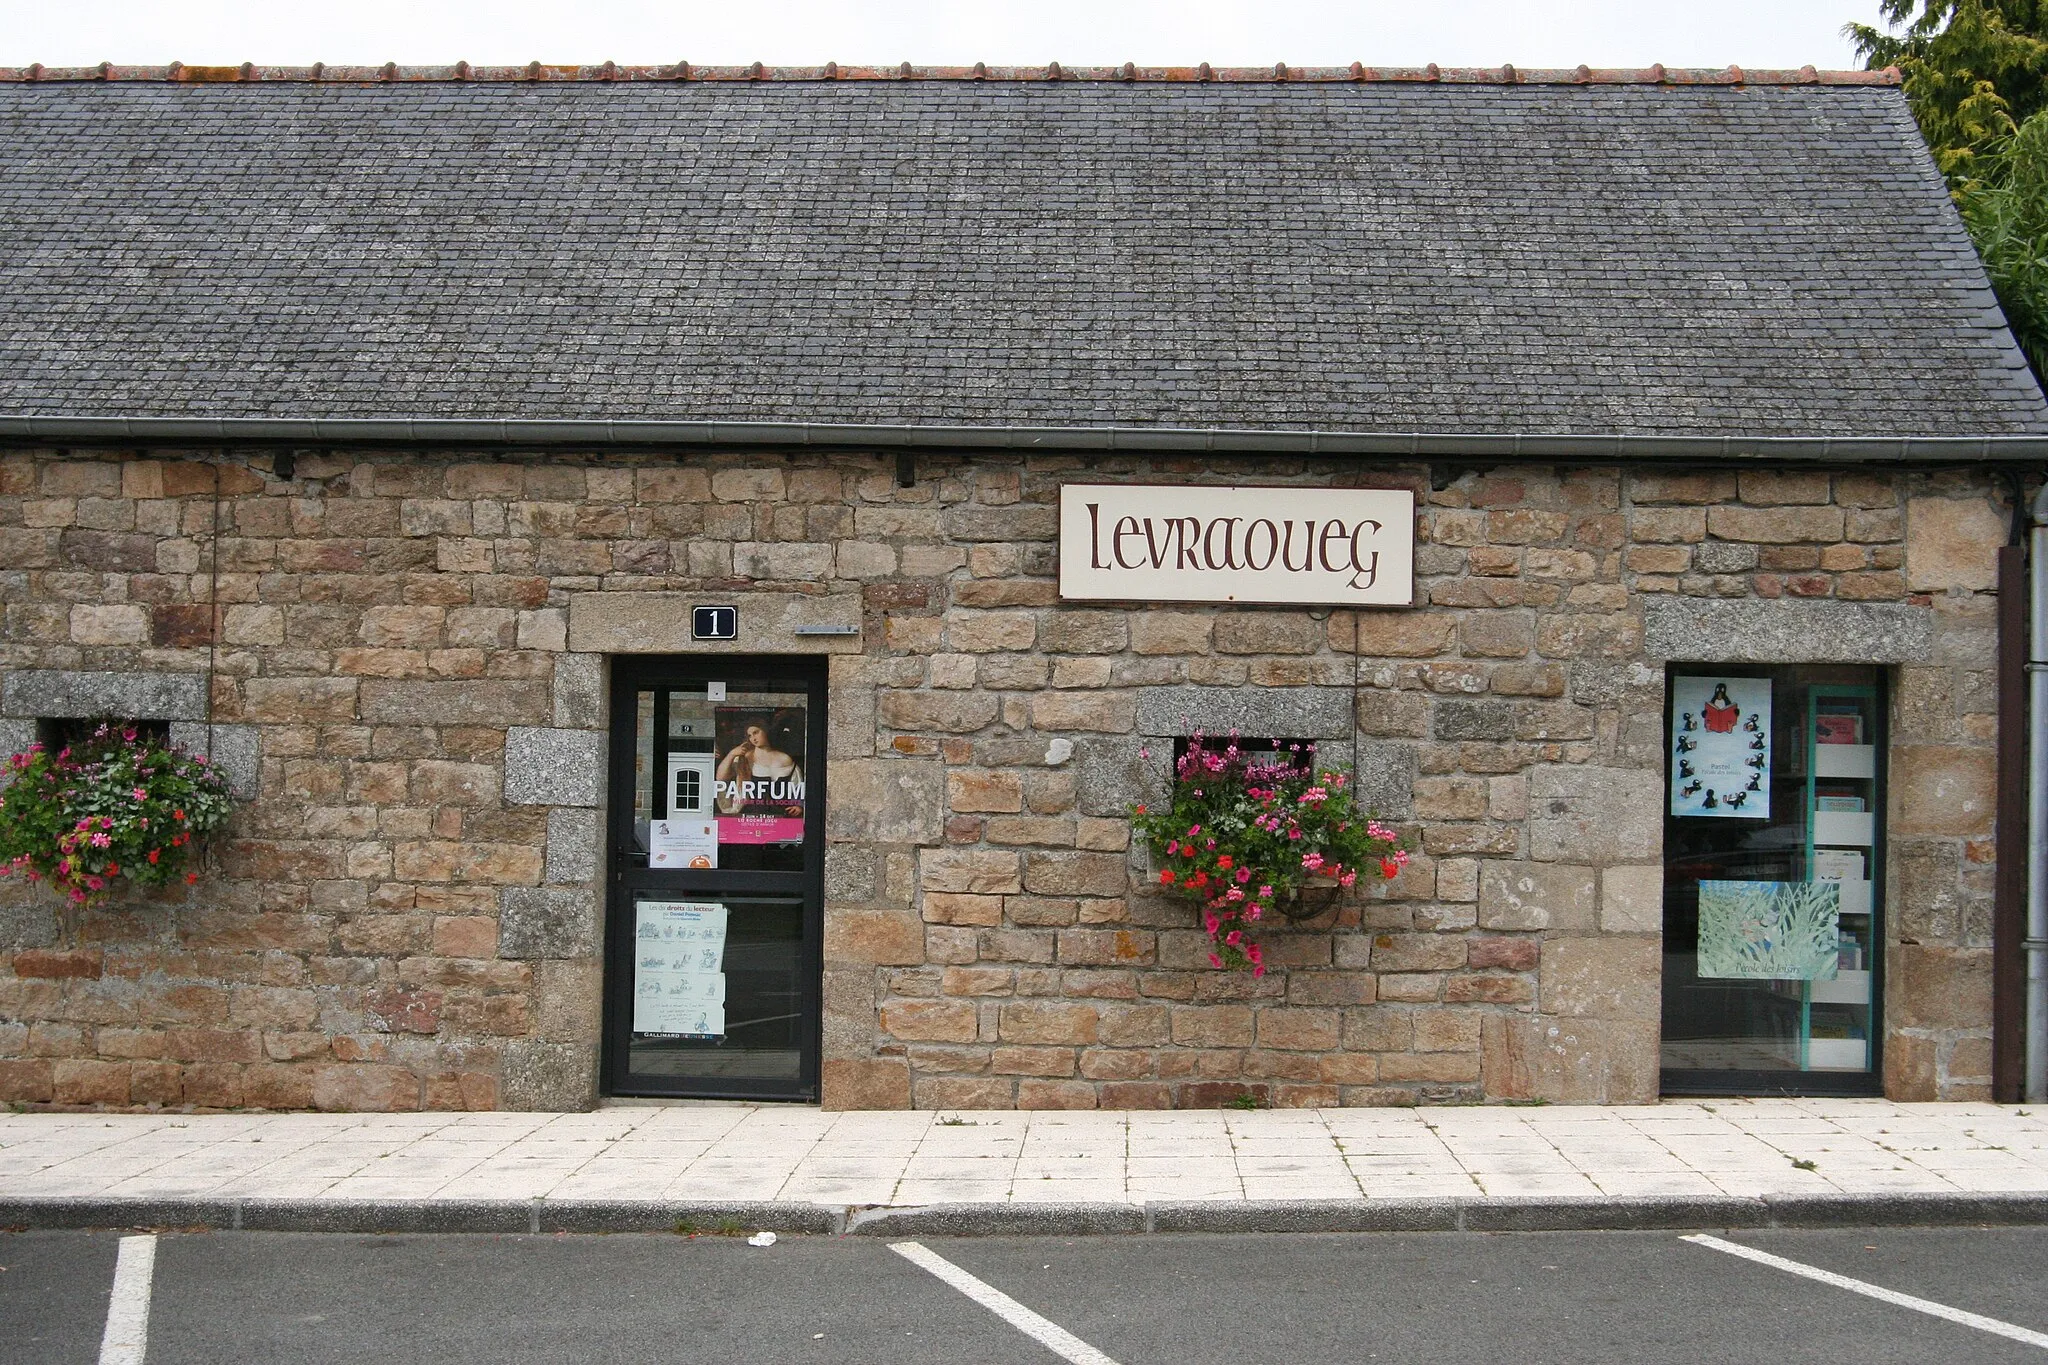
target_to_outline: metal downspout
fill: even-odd
[[[2044,485],[2032,503],[2029,543],[2028,732],[2028,838],[2026,915],[2025,1098],[2030,1103],[2048,1102],[2048,485]]]

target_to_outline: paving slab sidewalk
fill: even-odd
[[[932,1233],[1557,1228],[2005,1222],[2048,1223],[2048,1109],[1853,1099],[1732,1099],[1622,1107],[1468,1107],[1253,1111],[823,1112],[811,1107],[622,1103],[581,1114],[27,1113],[0,1115],[0,1226],[200,1226],[277,1229],[506,1231],[776,1228],[792,1232]]]

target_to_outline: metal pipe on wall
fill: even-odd
[[[2032,503],[2029,550],[2028,735],[2028,833],[2026,930],[2025,1097],[2028,1102],[2048,1102],[2048,484],[2044,484]]]
[[[2029,621],[2028,558],[2029,510],[2023,487],[2015,477],[2011,491],[2011,521],[2008,543],[1998,551],[1997,570],[1997,728],[1998,740],[1996,816],[1997,844],[1993,910],[1993,1023],[1992,1098],[1999,1103],[2018,1103],[2024,1099],[2027,1038],[2025,1019],[2028,876],[2028,747],[2027,742]]]

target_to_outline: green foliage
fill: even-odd
[[[1956,187],[1976,178],[1984,153],[2011,136],[2017,125],[2048,107],[2048,0],[1879,0],[1887,30],[1850,23],[1845,30],[1871,69],[1898,66],[1919,125],[1942,171]]]
[[[32,880],[46,880],[77,904],[91,904],[113,894],[120,878],[142,887],[198,878],[186,868],[197,839],[221,825],[233,804],[224,781],[203,759],[103,723],[89,740],[52,754],[39,745],[8,760],[13,780],[0,796],[0,873],[22,872]]]
[[[2011,136],[1988,146],[1975,158],[1977,174],[1957,191],[1957,203],[2016,338],[2037,376],[2048,375],[2048,110],[2028,117]]]
[[[1213,942],[1212,965],[1264,972],[1263,953],[1252,926],[1309,885],[1350,888],[1363,872],[1393,878],[1408,859],[1395,832],[1356,807],[1347,774],[1314,767],[1313,745],[1280,755],[1242,750],[1234,740],[1217,748],[1197,734],[1178,764],[1166,809],[1133,808],[1133,827],[1159,865],[1159,884],[1198,899],[1204,906],[1203,923]]]
[[[1879,0],[1887,32],[1858,23],[1845,29],[1872,69],[1897,65],[1918,124],[1948,182],[2015,336],[2037,377],[2048,376],[2048,0]]]

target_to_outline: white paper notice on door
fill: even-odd
[[[713,869],[717,867],[718,839],[716,821],[699,816],[654,820],[650,824],[649,866],[658,869]]]
[[[722,968],[729,910],[718,903],[639,901],[636,910],[633,1033],[693,1037],[719,1037],[725,1034],[726,979]]]

